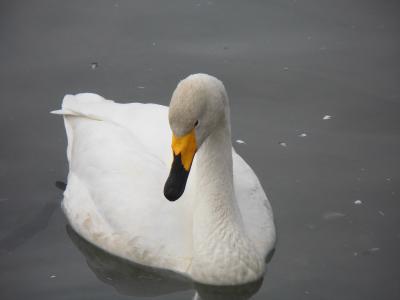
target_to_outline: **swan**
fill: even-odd
[[[85,239],[109,253],[146,266],[170,270],[181,274],[199,283],[217,285],[236,285],[255,281],[264,275],[266,257],[275,245],[275,230],[272,208],[255,173],[233,149],[231,139],[229,100],[223,83],[215,77],[205,74],[194,74],[180,81],[173,93],[169,108],[160,105],[135,103],[119,104],[95,94],[86,93],[64,96],[61,109],[52,113],[63,115],[68,142],[67,157],[69,164],[68,180],[62,203],[63,210],[72,228]]]

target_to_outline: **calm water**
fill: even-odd
[[[400,188],[399,184],[400,122],[400,30],[399,5],[397,1],[334,1],[308,0],[286,1],[132,1],[1,1],[0,6],[0,139],[0,299],[9,299],[208,299],[271,299],[400,299]],[[65,93],[94,92],[121,102],[137,101],[167,104],[178,80],[197,72],[211,73],[224,81],[231,99],[233,135],[236,149],[256,171],[273,205],[279,237],[277,248],[263,280],[248,286],[224,289],[193,284],[168,272],[160,273],[113,258],[88,244],[66,227],[66,221],[60,209],[62,194],[53,184],[58,180],[65,180],[67,169],[65,154],[66,140],[61,119],[47,112],[58,107]]]

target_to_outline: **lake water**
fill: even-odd
[[[399,3],[395,1],[323,1],[317,0],[261,1],[2,1],[0,7],[0,299],[248,299],[400,299],[400,187],[399,183],[400,123],[400,32]],[[143,268],[112,257],[88,244],[69,229],[60,207],[62,192],[53,185],[58,180],[65,181],[68,169],[65,154],[66,140],[62,120],[48,111],[59,108],[63,96],[68,93],[93,92],[120,102],[140,101],[167,104],[178,81],[190,73],[207,72],[223,80],[230,95],[234,146],[255,170],[273,206],[278,234],[277,248],[263,280],[247,286],[220,288],[194,284],[174,274]]]

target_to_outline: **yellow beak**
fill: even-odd
[[[192,164],[197,148],[195,133],[195,129],[192,129],[189,133],[181,137],[176,137],[173,133],[172,140],[172,148],[174,155],[174,156],[178,156],[180,153],[181,162],[184,168],[188,173]]]

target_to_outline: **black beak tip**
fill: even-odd
[[[172,202],[178,200],[181,196],[183,194],[170,187],[165,186],[164,190],[164,194],[165,198]]]
[[[182,164],[181,159],[180,153],[178,156],[174,155],[174,159],[171,168],[170,173],[166,181],[164,188],[164,196],[170,201],[175,201],[179,199],[182,195],[184,193],[187,180],[188,179],[189,171],[185,170]]]

